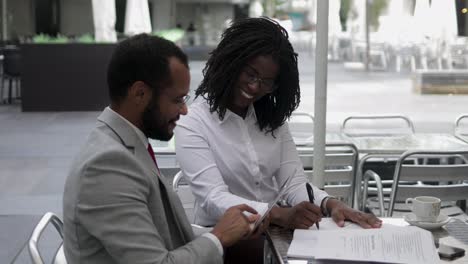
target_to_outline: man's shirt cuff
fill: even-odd
[[[219,239],[213,234],[208,232],[209,233],[204,233],[202,236],[206,237],[213,241],[218,249],[219,253],[220,253],[222,257],[224,253],[224,251],[223,247]]]

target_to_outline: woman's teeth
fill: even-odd
[[[249,94],[242,90],[241,89],[241,94],[245,97],[249,99],[255,98],[254,97],[254,96]]]

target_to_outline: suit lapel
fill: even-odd
[[[145,168],[146,168],[152,172],[152,175],[158,175],[158,171],[147,150],[147,146],[143,146],[143,144],[136,133],[133,128],[109,109],[107,106],[98,118],[98,120],[106,124],[120,139],[123,145],[127,147],[128,149],[132,149],[137,159],[143,163]]]
[[[168,210],[171,214],[171,219],[176,226],[178,227],[180,238],[186,243],[192,240],[193,234],[191,227],[179,198],[177,196],[172,190],[170,185],[166,181],[163,175],[161,175],[147,150],[147,146],[144,146],[135,131],[126,122],[116,115],[107,107],[98,118],[98,120],[106,124],[120,139],[123,145],[129,149],[133,150],[136,159],[140,161],[149,175],[153,175],[160,190],[162,199],[166,199],[168,201],[163,201],[163,206],[169,206]]]

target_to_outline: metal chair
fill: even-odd
[[[408,117],[401,115],[366,115],[364,116],[351,116],[346,118],[343,122],[341,128],[341,132],[345,135],[352,138],[375,137],[402,137],[414,134],[415,130],[412,122]],[[359,173],[359,179],[364,179],[365,177],[364,172],[371,169],[378,173],[382,178],[387,179],[391,177],[392,174],[384,173],[393,168],[393,163],[395,163],[398,156],[386,155],[373,155],[365,155],[361,157],[359,165],[357,168],[357,173]],[[358,192],[356,201],[361,202],[360,207],[365,203],[365,201]],[[370,193],[378,195],[376,188],[369,188]],[[391,184],[391,181],[381,181],[385,185]],[[376,181],[372,181],[371,184],[374,185]],[[367,177],[368,177],[374,174],[368,174]],[[362,186],[360,182],[358,186]],[[417,160],[412,161],[417,163]],[[362,206],[360,209],[364,209]]]
[[[398,136],[410,134],[415,134],[414,126],[412,122],[408,117],[401,115],[369,115],[365,116],[351,116],[346,118],[343,122],[341,128],[341,132],[350,137],[361,137],[384,136]]]
[[[15,94],[17,98],[21,97],[20,81],[21,73],[21,57],[20,48],[13,46],[8,46],[3,49],[4,60],[3,61],[3,78],[8,80],[8,98],[7,102],[10,104],[12,103],[13,95],[13,84],[15,84],[16,91]],[[0,95],[2,99],[4,98],[3,91],[3,82],[2,85],[2,94]]]
[[[416,64],[417,54],[419,54],[419,49],[417,45],[409,44],[405,44],[401,45],[396,46],[394,51],[396,72],[401,72],[403,66],[408,68],[410,72],[414,72],[416,69]]]
[[[468,198],[468,162],[466,158],[468,151],[407,151],[398,159],[394,175],[392,187],[388,190],[382,189],[378,191],[382,194],[389,193],[389,201],[386,216],[391,217],[393,214],[396,202],[401,202],[410,197],[421,196],[435,196],[439,198],[443,201],[466,201]],[[405,161],[421,157],[434,157],[438,159],[442,158],[455,160],[450,164],[405,164]]]
[[[195,199],[195,197],[192,192],[189,185],[188,184],[184,179],[184,175],[183,175],[182,171],[180,171],[174,176],[172,185],[173,189],[178,195],[183,205],[188,218],[189,218],[190,222],[193,222],[194,218],[193,219],[193,214]]]
[[[189,187],[188,183],[184,180],[184,176],[181,170],[174,176],[172,185],[174,192],[176,192],[180,198],[187,216],[190,221],[191,222],[194,220],[193,213],[195,201],[195,198]],[[193,233],[197,236],[207,232],[209,232],[213,229],[210,227],[206,227],[191,223]]]
[[[358,152],[356,147],[352,144],[342,143],[327,143],[326,148],[325,161],[326,165],[325,172],[325,184],[324,188],[327,193],[341,200],[351,206],[353,206],[355,193],[356,172]],[[313,148],[304,148],[299,150],[299,156],[303,165],[305,175],[310,179],[313,175]]]
[[[62,239],[63,239],[63,223],[59,217],[53,213],[47,212],[41,219],[35,227],[29,240],[28,246],[31,259],[33,264],[44,264],[44,261],[39,251],[38,246],[39,239],[49,223],[52,223],[55,228]],[[57,264],[66,264],[67,262],[64,254],[63,247],[63,242],[61,242],[53,258],[52,263]]]
[[[462,114],[464,115],[460,115],[455,121],[454,130],[454,135],[458,138],[466,142],[468,142],[468,114]]]

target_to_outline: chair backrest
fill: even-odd
[[[386,136],[397,136],[411,134],[415,133],[414,126],[411,120],[407,117],[400,115],[371,115],[367,116],[351,116],[346,118],[343,122],[341,128],[341,132],[348,136],[353,137]]]
[[[340,143],[334,144],[326,144],[325,164],[325,184],[324,188],[327,193],[347,203],[348,205],[353,206],[354,198],[354,189],[356,177],[357,159],[358,155],[357,148],[352,144]],[[313,148],[299,148],[298,150],[300,158],[304,168],[305,175],[309,178],[313,178]]]
[[[192,192],[189,185],[188,184],[185,180],[182,171],[180,171],[174,176],[172,185],[173,189],[178,195],[182,203],[188,218],[192,223],[193,221],[193,214],[195,199],[195,197]]]
[[[311,114],[302,112],[294,112],[291,116],[288,121],[289,129],[294,140],[296,144],[301,145],[299,144],[304,143],[313,136],[314,126],[314,118]]]
[[[455,121],[454,130],[454,134],[457,135],[468,136],[468,114],[464,114],[457,117],[457,119]]]
[[[449,201],[466,200],[468,197],[468,163],[466,159],[468,151],[407,151],[397,160],[390,197],[390,202],[387,216],[392,216],[394,207],[396,201],[404,201],[406,198],[420,196],[435,196],[439,198],[443,201]],[[450,164],[406,164],[405,161],[417,157],[435,157],[438,159],[451,159],[456,160]],[[415,181],[423,183],[414,184]]]
[[[3,68],[4,74],[13,77],[19,77],[21,74],[21,56],[20,49],[16,47],[8,48],[3,49],[4,60],[3,61]]]
[[[47,212],[41,219],[35,227],[29,240],[28,247],[31,259],[33,264],[44,264],[44,261],[39,251],[38,244],[40,238],[47,226],[51,223],[55,228],[62,239],[63,239],[63,223],[59,217],[53,213]],[[64,253],[63,248],[63,243],[61,243],[54,255],[52,263],[57,264],[67,264]]]

